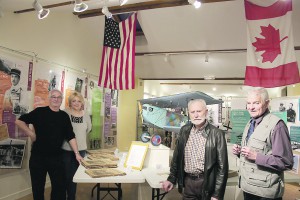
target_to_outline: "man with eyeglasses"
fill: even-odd
[[[62,145],[65,139],[69,142],[79,163],[82,159],[82,158],[78,152],[77,144],[71,123],[68,114],[61,110],[60,109],[63,97],[61,91],[54,89],[49,92],[49,106],[36,108],[36,109],[27,114],[22,115],[15,123],[21,129],[29,136],[32,142],[31,155],[29,163],[29,167],[31,176],[32,190],[34,199],[37,200],[44,199],[44,190],[47,172],[49,174],[52,189],[51,194],[51,200],[65,200],[66,196],[65,191],[65,180],[64,167],[62,157]],[[28,127],[29,123],[33,126],[33,130]]]

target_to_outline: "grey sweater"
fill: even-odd
[[[90,132],[92,127],[91,122],[90,116],[85,112],[81,119],[80,117],[76,117],[72,116],[69,109],[65,109],[64,111],[69,115],[73,128],[73,130],[75,134],[79,151],[88,149],[87,148],[87,144],[86,139],[87,134]],[[66,141],[65,140],[62,146],[62,149],[69,151],[72,151],[72,149],[68,142]]]

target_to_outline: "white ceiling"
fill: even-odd
[[[145,36],[138,36],[136,43],[136,52],[163,52],[186,51],[204,51],[219,50],[246,49],[246,25],[243,0],[235,0],[231,1],[212,3],[204,3],[200,9],[194,9],[191,5],[184,6],[138,11],[138,20],[143,30]],[[206,54],[190,54],[186,53],[180,54],[167,54],[136,56],[136,75],[143,79],[164,79],[164,81],[150,83],[159,87],[153,90],[147,83],[145,89],[146,93],[158,93],[155,96],[184,92],[196,91],[201,91],[216,96],[245,96],[242,87],[243,81],[239,80],[223,80],[197,81],[192,79],[203,78],[206,76],[213,76],[218,79],[235,79],[244,77],[246,62],[246,52],[219,53],[210,53],[207,64],[205,61]],[[0,7],[5,11],[13,11],[31,8],[33,0],[0,0]],[[300,46],[300,24],[298,20],[300,17],[300,0],[293,0],[293,22],[294,42],[295,46]],[[73,5],[70,5],[52,9],[49,17],[56,12],[72,12]],[[101,8],[103,5],[103,0],[84,1],[89,5],[89,9]],[[62,2],[65,0],[38,0],[43,5],[53,4]],[[118,5],[118,0],[109,0],[109,6],[113,6]],[[142,0],[128,0],[128,4],[142,2]],[[296,51],[298,62],[300,61],[300,52]],[[80,20],[90,21],[90,18]],[[216,86],[216,91],[211,90]]]

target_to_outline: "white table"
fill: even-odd
[[[104,197],[108,194],[112,196],[110,192],[111,191],[117,191],[118,193],[118,200],[122,200],[122,194],[121,183],[144,183],[145,179],[141,171],[135,170],[129,170],[123,167],[119,167],[116,169],[126,172],[126,176],[114,176],[110,177],[94,178],[90,177],[89,175],[85,173],[86,168],[81,165],[80,165],[75,174],[73,178],[73,182],[78,183],[96,183],[96,184],[92,191],[92,196],[93,194],[93,190],[97,188],[97,200],[99,200],[100,196],[100,194],[99,196],[100,191],[106,191],[107,193]],[[102,183],[113,183],[117,186],[116,188],[108,187],[100,187],[101,182]]]
[[[151,187],[152,189],[152,200],[153,200],[156,198],[158,200],[163,199],[167,192],[160,193],[161,183],[159,182],[167,180],[169,173],[169,168],[158,169],[152,168],[144,168],[142,171],[143,175],[144,175],[146,180]]]

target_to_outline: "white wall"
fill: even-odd
[[[87,72],[96,75],[100,74],[99,73],[100,60],[102,51],[103,37],[104,17],[102,16],[85,19],[80,19],[71,12],[51,12],[47,18],[43,20],[38,19],[35,12],[21,14],[5,13],[4,17],[0,18],[0,25],[1,29],[0,34],[0,46],[2,46],[16,50],[21,50],[26,53],[35,52],[37,56],[57,63],[79,69],[86,68]]]

